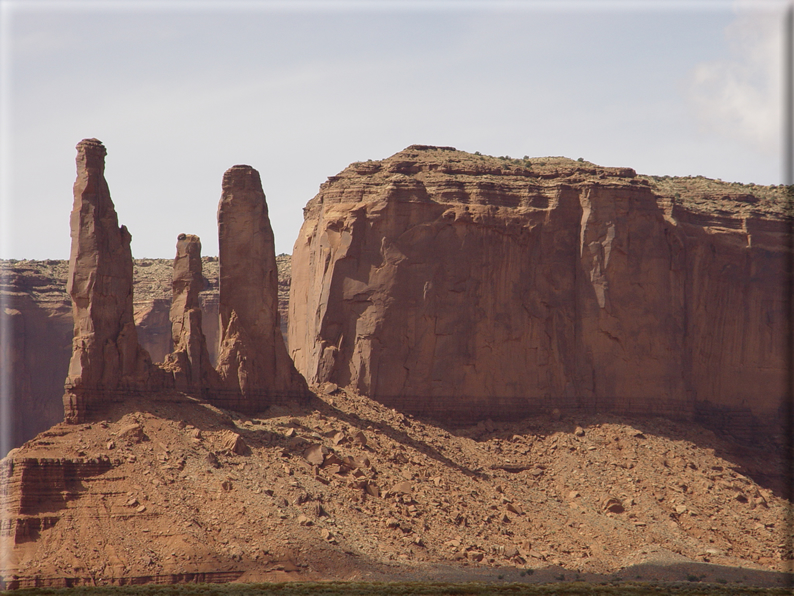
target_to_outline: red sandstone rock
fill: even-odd
[[[105,401],[116,399],[125,391],[142,389],[147,386],[152,367],[149,355],[139,346],[133,315],[131,235],[124,226],[119,226],[117,217],[104,176],[105,147],[96,139],[85,139],[77,145],[77,179],[74,185],[74,204],[70,220],[72,241],[67,289],[72,299],[74,326],[73,352],[65,385],[64,406],[66,420],[73,422],[85,420],[93,409]]]
[[[166,366],[174,375],[176,389],[201,394],[204,389],[218,386],[217,374],[211,364],[206,341],[202,329],[202,313],[199,296],[204,284],[202,272],[201,245],[199,236],[180,234],[177,241],[177,252],[174,262],[172,289],[173,295],[170,312],[174,352],[168,356]]]
[[[73,325],[70,300],[64,290],[68,265],[65,261],[32,262],[28,261],[4,261],[0,267],[0,290],[5,308],[0,309],[0,325],[5,331],[5,341],[0,342],[0,368],[10,391],[9,412],[13,414],[7,448],[15,447],[62,420],[64,383],[72,348]],[[54,279],[46,274],[56,270],[59,277]]]
[[[217,368],[224,386],[217,398],[228,408],[244,411],[255,411],[286,398],[304,397],[308,394],[305,382],[297,372],[286,350],[280,329],[278,306],[278,284],[273,235],[259,173],[249,166],[237,165],[224,172],[223,191],[218,210],[220,271],[219,308],[221,328],[221,344]]]
[[[561,158],[515,161],[476,156],[446,148],[414,146],[384,161],[354,164],[324,184],[305,210],[306,218],[293,252],[289,345],[297,367],[311,384],[331,383],[351,387],[401,410],[472,420],[518,416],[553,408],[686,416],[722,410],[773,419],[784,400],[786,383],[784,288],[786,222],[773,192],[719,183],[643,179],[627,168],[604,168]]]

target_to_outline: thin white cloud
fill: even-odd
[[[736,17],[724,30],[730,53],[728,58],[700,63],[691,71],[688,83],[688,97],[705,132],[713,132],[746,143],[768,155],[778,155],[781,147],[783,58],[783,5],[759,5],[748,2],[738,2],[735,9]]]

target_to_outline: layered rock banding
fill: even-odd
[[[65,384],[64,407],[66,420],[76,422],[84,420],[99,403],[117,398],[125,392],[147,390],[152,369],[150,357],[139,345],[133,315],[133,266],[130,246],[131,236],[125,226],[120,226],[104,175],[106,149],[98,139],[85,139],[77,145],[77,179],[74,185],[74,202],[70,222],[72,240],[67,289],[72,299],[74,327],[73,351]]]
[[[1,447],[0,456],[5,456],[4,451],[19,445],[62,420],[64,413],[63,403],[64,379],[67,373],[72,350],[73,325],[71,300],[65,290],[69,261],[25,262],[6,262],[0,263],[0,326],[4,331],[4,337],[0,344],[0,364],[9,393],[9,412],[13,413],[13,420],[9,425],[8,444]]]
[[[782,214],[783,192],[697,179],[644,179],[628,168],[606,168],[562,158],[511,160],[472,155],[449,148],[413,146],[385,160],[354,164],[327,181],[305,209],[305,221],[294,247],[288,341],[296,366],[311,384],[329,382],[352,388],[398,409],[467,421],[532,414],[540,409],[566,408],[673,416],[731,413],[723,422],[775,417],[785,398],[785,286],[787,221]]]
[[[278,275],[275,257],[275,243],[259,173],[248,165],[237,165],[226,171],[223,177],[223,192],[218,208],[219,246],[219,307],[221,339],[217,369],[221,378],[222,388],[215,397],[233,410],[254,411],[286,398],[302,398],[308,395],[308,389],[303,379],[297,372],[287,352],[281,333],[278,306]]]

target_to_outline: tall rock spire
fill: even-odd
[[[204,389],[217,386],[217,374],[211,365],[205,337],[202,331],[202,313],[199,301],[199,293],[205,284],[202,272],[201,249],[200,237],[194,235],[180,234],[177,239],[177,251],[174,263],[172,286],[173,297],[170,312],[174,350],[167,358],[166,366],[174,375],[176,390],[203,393]]]
[[[287,352],[279,326],[277,269],[275,257],[275,243],[259,173],[248,165],[237,165],[224,172],[221,198],[218,209],[220,275],[219,304],[221,339],[218,367],[224,389],[221,394],[230,402],[225,405],[232,409],[255,411],[285,398],[303,397],[308,394],[306,383],[296,370]]]
[[[133,316],[133,262],[130,248],[131,236],[125,226],[119,226],[117,216],[104,175],[106,149],[98,139],[86,139],[77,144],[77,177],[74,187],[74,203],[70,219],[71,235],[71,249],[67,289],[72,299],[74,326],[73,352],[65,385],[64,408],[66,421],[81,422],[104,401],[116,399],[124,391],[141,389],[146,386],[151,367],[149,355],[139,346]]]

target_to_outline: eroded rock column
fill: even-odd
[[[274,239],[259,173],[248,165],[236,165],[224,173],[222,185],[222,195],[218,210],[219,240],[219,310],[221,329],[221,340],[217,370],[221,377],[223,390],[217,394],[225,407],[245,411],[256,411],[281,400],[306,396],[308,391],[304,380],[296,370],[287,352],[280,329],[278,307],[278,282]]]
[[[202,331],[202,312],[199,300],[199,293],[204,285],[202,270],[200,237],[194,235],[180,234],[177,240],[177,252],[174,262],[172,285],[173,296],[170,313],[174,351],[167,357],[166,366],[174,375],[176,390],[201,393],[206,389],[217,385],[217,376],[210,362],[205,336]]]
[[[133,262],[130,248],[131,236],[125,226],[120,226],[104,175],[106,149],[98,139],[85,139],[77,145],[77,177],[74,187],[74,202],[70,220],[71,234],[71,249],[67,289],[72,299],[74,326],[73,351],[65,384],[64,407],[66,421],[83,422],[103,402],[119,399],[124,392],[146,388],[151,368],[150,356],[139,346],[133,315]]]

